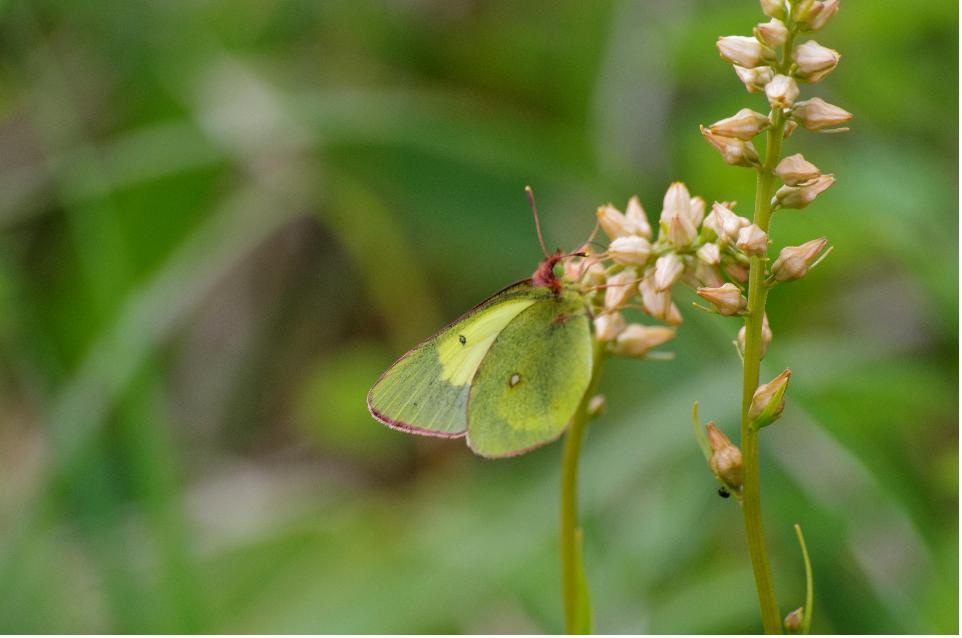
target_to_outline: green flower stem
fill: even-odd
[[[781,633],[782,626],[774,589],[762,523],[757,431],[751,427],[748,415],[753,395],[759,384],[763,320],[768,288],[764,281],[764,276],[767,259],[762,256],[753,256],[750,262],[748,304],[745,320],[746,329],[744,359],[741,434],[741,448],[743,459],[743,483],[742,502],[746,535],[759,601],[764,631],[769,634]],[[784,114],[776,109],[772,117],[772,127],[768,132],[764,162],[758,171],[753,222],[768,234],[772,212],[771,202],[775,180],[774,169],[779,160],[784,127]]]
[[[591,616],[581,554],[581,531],[578,527],[577,512],[577,483],[579,458],[585,430],[589,420],[588,405],[596,391],[603,362],[607,355],[605,344],[596,341],[594,346],[592,376],[588,387],[571,421],[565,439],[562,461],[561,484],[560,533],[561,573],[565,620],[565,631],[569,634],[585,634],[591,631]]]

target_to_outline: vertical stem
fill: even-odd
[[[743,513],[747,542],[757,589],[764,631],[770,634],[781,633],[781,622],[774,589],[762,523],[757,431],[750,426],[748,414],[753,395],[759,384],[763,321],[767,296],[764,274],[766,259],[761,256],[752,256],[750,265],[747,313],[745,317],[746,333],[744,358],[741,433],[741,449],[743,457]],[[772,213],[771,200],[774,188],[774,169],[779,159],[784,126],[784,115],[777,109],[772,116],[772,127],[768,132],[764,162],[757,174],[754,223],[767,233]]]
[[[604,344],[596,341],[594,345],[592,375],[587,389],[571,421],[566,435],[562,459],[561,482],[560,535],[561,574],[566,634],[588,633],[585,615],[591,615],[584,600],[586,593],[583,578],[584,571],[581,559],[577,513],[577,484],[579,459],[586,426],[589,419],[588,404],[597,389],[601,366],[606,355]]]

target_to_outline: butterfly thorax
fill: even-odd
[[[555,270],[556,265],[560,263],[567,256],[558,249],[555,253],[547,257],[541,262],[536,270],[533,274],[531,280],[533,287],[547,287],[556,295],[560,294],[562,287],[562,283]]]

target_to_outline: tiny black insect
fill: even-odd
[[[459,335],[459,341],[462,345],[466,344],[466,337],[463,335]]]
[[[729,498],[731,495],[729,491],[723,486],[718,489],[718,493],[720,497],[725,498]]]

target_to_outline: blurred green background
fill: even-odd
[[[723,164],[696,129],[764,99],[747,94],[713,48],[717,35],[746,33],[763,18],[755,1],[318,1],[227,0],[139,2],[33,0],[0,3],[0,630],[10,632],[556,632],[562,629],[557,559],[558,444],[517,459],[489,463],[472,456],[461,441],[424,440],[385,429],[368,416],[363,399],[370,384],[397,355],[488,294],[532,272],[540,255],[522,187],[535,186],[549,245],[573,249],[590,232],[596,205],[638,194],[654,219],[669,181],[680,179],[709,200],[752,201],[752,174]],[[791,524],[802,523],[815,561],[815,632],[958,632],[958,6],[944,0],[846,0],[839,15],[816,39],[844,54],[837,72],[809,91],[856,113],[852,133],[838,137],[797,133],[786,146],[838,175],[839,183],[808,210],[777,215],[773,235],[778,246],[826,234],[837,249],[811,276],[772,294],[769,314],[775,337],[762,377],[791,365],[795,374],[785,417],[762,436],[764,513],[782,613],[802,604],[804,578]],[[690,430],[691,401],[734,434],[740,392],[734,321],[688,311],[670,362],[615,361],[604,372],[609,411],[589,432],[582,469],[587,571],[601,632],[740,632],[760,629],[738,507],[719,498]]]

